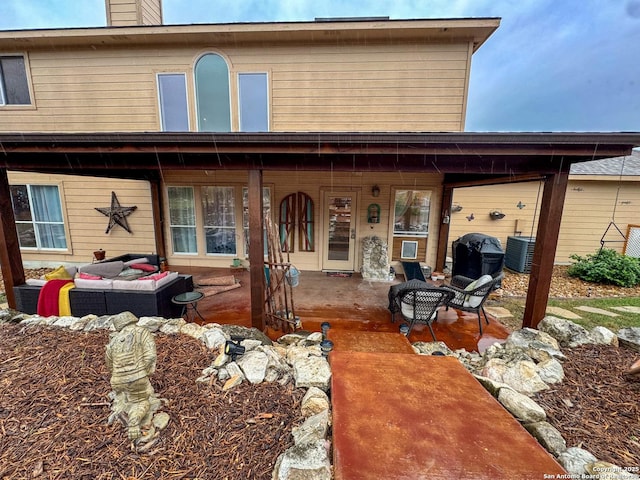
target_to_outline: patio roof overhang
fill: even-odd
[[[447,182],[473,179],[480,175],[486,178],[533,174],[548,174],[568,170],[572,163],[624,155],[640,143],[640,133],[323,133],[104,133],[32,134],[12,133],[0,134],[1,167],[11,170],[46,172],[144,179],[156,179],[162,170],[192,170],[237,169],[333,171],[402,171],[445,174]]]
[[[327,133],[298,133],[6,133],[0,134],[0,258],[9,305],[16,306],[12,286],[24,283],[24,274],[10,198],[7,170],[83,175],[150,180],[152,187],[157,235],[162,236],[159,186],[163,170],[248,170],[249,196],[249,218],[252,324],[257,327],[264,326],[263,295],[263,245],[261,200],[262,172],[272,170],[341,171],[399,171],[443,174],[443,210],[437,250],[437,265],[444,265],[448,236],[448,224],[444,210],[451,204],[452,192],[455,187],[539,179],[544,182],[544,186],[523,325],[534,327],[544,317],[570,165],[577,162],[628,155],[634,147],[640,146],[640,132],[613,133]]]

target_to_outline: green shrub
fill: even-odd
[[[611,284],[624,287],[632,287],[640,285],[640,259],[627,256],[619,253],[612,249],[603,248],[598,253],[589,255],[584,257],[574,254],[569,257],[577,262],[569,267],[567,271],[568,275],[579,278],[585,281],[596,283]]]

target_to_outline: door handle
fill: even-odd
[[[352,228],[351,231],[350,238],[355,240],[356,236],[355,228]]]

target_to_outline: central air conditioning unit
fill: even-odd
[[[532,260],[535,247],[535,237],[513,236],[509,236],[507,240],[505,255],[505,266],[511,270],[522,273],[530,273]]]

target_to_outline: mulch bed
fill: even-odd
[[[577,446],[586,449],[600,459],[622,467],[636,467],[640,465],[640,376],[629,376],[624,374],[631,364],[640,357],[639,353],[626,348],[601,345],[584,345],[571,349],[564,349],[567,360],[563,362],[565,377],[562,383],[555,385],[550,389],[536,395],[534,399],[546,410],[549,422],[559,430],[565,439],[568,447]]]
[[[169,401],[161,409],[171,417],[169,425],[160,435],[160,440],[146,453],[136,453],[127,439],[124,427],[119,422],[107,426],[110,405],[107,395],[111,389],[103,357],[109,334],[105,331],[82,333],[47,327],[22,327],[11,324],[0,324],[0,479],[105,479],[134,480],[146,478],[179,479],[270,479],[277,457],[292,445],[291,428],[302,423],[300,404],[304,391],[271,383],[255,385],[244,384],[228,392],[222,392],[219,384],[199,384],[194,381],[216,356],[200,342],[185,335],[172,336],[156,335],[157,369],[151,380],[157,394]]]

